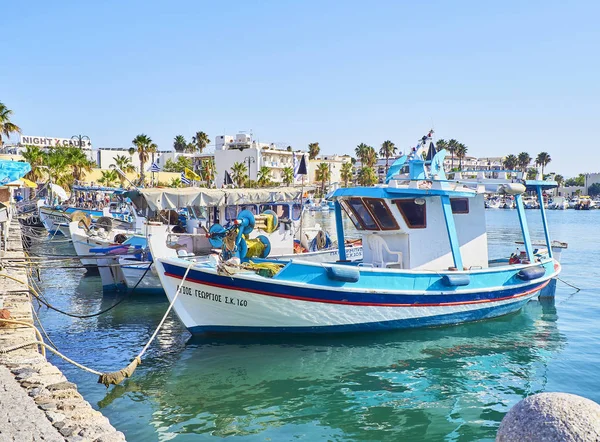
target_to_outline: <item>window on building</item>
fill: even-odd
[[[395,203],[402,215],[409,228],[426,228],[426,202],[420,198],[418,202],[423,204],[417,204],[415,199],[411,199],[409,200],[394,200],[393,203]]]
[[[380,230],[376,222],[363,202],[361,198],[349,198],[347,201],[350,208],[354,213],[358,219],[358,220],[366,230]]]
[[[450,201],[451,203],[452,213],[459,214],[468,214],[469,212],[469,200],[466,198],[451,198]]]
[[[395,219],[391,213],[386,203],[382,199],[370,198],[363,198],[363,200],[370,213],[371,213],[382,230],[396,230],[399,228],[397,223]]]

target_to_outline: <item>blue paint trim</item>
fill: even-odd
[[[516,208],[518,213],[520,225],[523,237],[525,247],[528,258],[530,262],[534,262],[534,257],[532,245],[529,231],[522,198],[522,194],[516,194],[515,197]]]
[[[544,232],[547,247],[549,255],[552,259],[553,255],[548,225],[545,208],[544,206],[543,195],[541,186],[536,186],[536,187],[541,216]]]
[[[388,305],[441,305],[453,303],[469,303],[496,300],[515,296],[542,286],[544,282],[535,282],[519,287],[507,287],[501,290],[487,291],[483,287],[481,291],[466,293],[455,287],[451,288],[442,285],[442,278],[436,275],[435,279],[445,293],[439,294],[410,294],[373,293],[367,289],[363,291],[344,291],[343,287],[347,284],[354,286],[356,283],[346,283],[328,280],[324,267],[318,269],[323,272],[323,278],[333,285],[315,287],[314,285],[294,286],[279,283],[278,279],[271,279],[267,282],[223,276],[191,269],[186,280],[204,285],[234,290],[248,291],[266,296],[277,296],[294,299],[299,299],[306,302],[324,302],[344,304]],[[164,271],[169,274],[181,279],[188,266],[178,266],[163,262]],[[525,282],[515,277],[519,270],[515,270],[510,277],[505,274],[505,284],[522,284]],[[413,285],[406,289],[414,289]],[[475,286],[472,279],[471,287]],[[361,280],[366,278],[361,274]],[[435,287],[430,290],[440,290]]]
[[[342,213],[342,209],[340,203],[336,200],[334,203],[334,207],[336,223],[336,229],[338,246],[339,260],[342,261],[346,261],[345,240],[343,224]]]
[[[333,195],[334,198],[345,197],[361,197],[384,198],[388,199],[401,197],[408,198],[423,198],[447,195],[453,198],[471,198],[476,196],[476,192],[472,191],[458,191],[439,189],[398,188],[388,187],[353,187],[349,188],[342,188],[335,191]]]
[[[441,197],[442,207],[443,211],[451,249],[453,257],[454,265],[458,270],[463,270],[463,265],[461,253],[460,249],[460,245],[457,234],[449,196],[445,195]]]
[[[521,309],[530,299],[526,299],[507,305],[479,309],[474,311],[462,312],[411,319],[366,323],[336,326],[308,327],[263,327],[211,326],[199,326],[187,328],[192,334],[212,333],[299,333],[303,334],[332,333],[373,332],[396,329],[406,329],[422,327],[432,327],[457,324],[467,322],[477,321],[501,316],[515,312]]]

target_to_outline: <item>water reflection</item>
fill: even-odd
[[[152,424],[161,440],[176,435],[184,441],[201,433],[222,437],[232,435],[264,440],[275,428],[281,441],[281,435],[296,433],[305,426],[316,427],[329,438],[372,440],[436,439],[453,434],[452,440],[469,440],[470,436],[493,438],[498,424],[508,407],[524,396],[544,390],[547,359],[567,343],[556,327],[556,310],[553,303],[528,303],[523,312],[494,320],[454,327],[354,336],[194,338],[168,361],[161,355],[159,361],[145,361],[155,369],[126,381],[124,385],[110,390],[97,405],[107,407],[125,395],[134,400],[152,401]]]

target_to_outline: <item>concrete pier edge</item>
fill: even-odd
[[[62,441],[77,442],[89,441],[98,442],[125,442],[125,436],[111,425],[108,419],[90,405],[77,390],[77,386],[69,381],[57,367],[47,361],[34,345],[9,353],[0,355],[0,440]],[[30,294],[26,290],[26,286],[7,278],[0,278],[0,307],[9,311],[12,319],[33,324],[32,305]],[[11,324],[0,324],[0,349],[36,340],[35,330],[30,327]],[[24,258],[21,237],[21,230],[17,219],[13,219],[9,228],[7,250],[1,260],[6,262],[13,258]],[[8,269],[4,268],[0,273],[7,274],[24,282],[28,281],[25,269]]]

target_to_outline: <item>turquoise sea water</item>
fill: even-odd
[[[245,441],[331,440],[336,441],[460,441],[493,440],[502,416],[521,398],[541,391],[560,391],[578,394],[600,402],[600,270],[600,212],[555,211],[548,214],[553,238],[568,242],[570,247],[562,254],[562,279],[583,289],[579,293],[559,281],[556,302],[531,301],[521,312],[493,320],[450,327],[358,335],[297,337],[191,338],[174,315],[170,317],[133,377],[118,386],[107,389],[96,383],[97,379],[55,357],[49,358],[65,372],[91,404],[103,412],[130,441],[197,441],[227,439]],[[103,316],[87,319],[72,319],[42,308],[40,312],[43,325],[54,342],[67,356],[103,372],[123,368],[147,341],[167,308],[166,298],[134,296]],[[79,314],[93,313],[113,304],[119,295],[102,295],[99,277],[86,276],[83,269],[42,270],[40,285],[48,299],[58,307]],[[490,257],[500,257],[515,250],[520,234],[515,210],[487,210]],[[59,243],[35,247],[37,252],[74,254],[69,244]],[[543,238],[538,214],[527,212],[533,237]],[[314,220],[330,225],[324,214],[316,214]]]

